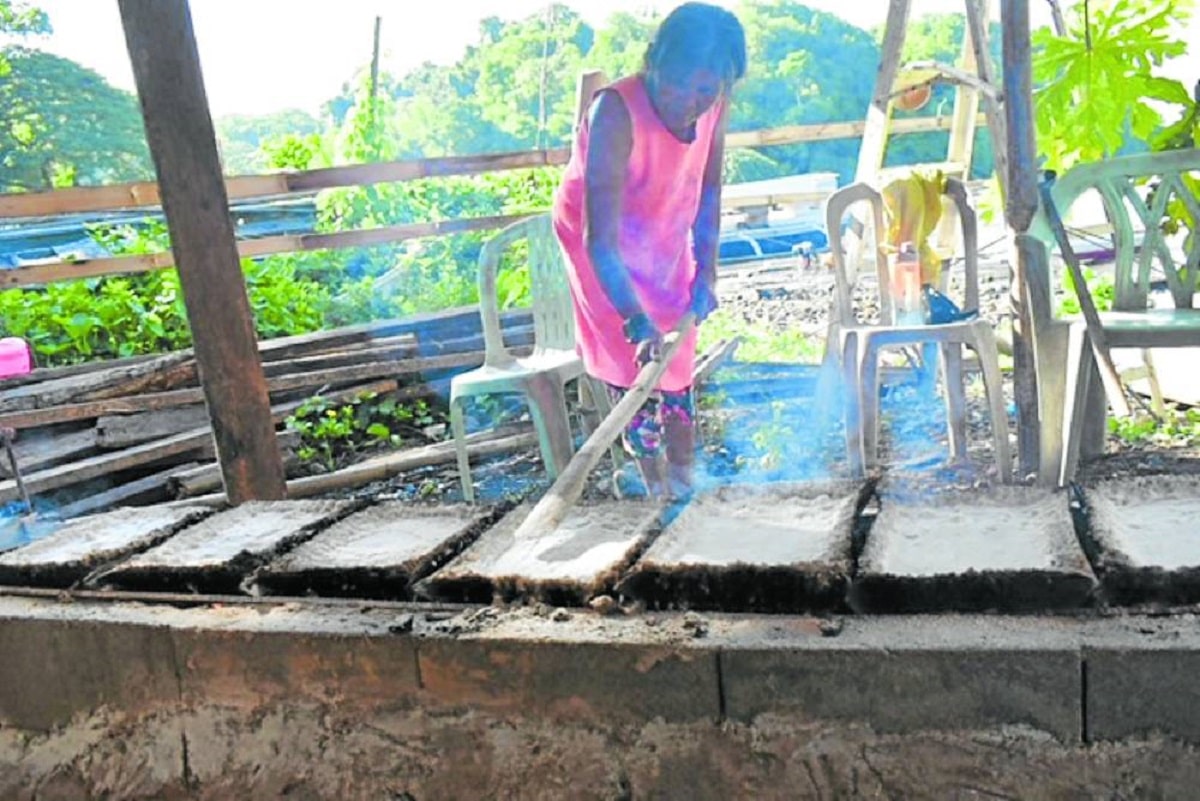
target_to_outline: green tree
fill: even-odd
[[[266,115],[230,115],[217,119],[215,126],[226,174],[253,174],[263,172],[270,168],[265,145],[291,135],[304,136],[321,132],[323,127],[320,121],[307,112],[297,109],[290,109]]]
[[[731,119],[731,130],[751,130],[785,125],[863,118],[870,100],[880,49],[868,33],[836,17],[789,0],[744,0],[737,12],[747,32],[750,68],[746,79],[735,93]],[[851,139],[756,149],[779,166],[777,175],[832,170],[846,177],[853,173],[859,144]],[[749,177],[734,173],[726,178],[732,181]]]
[[[638,72],[642,67],[646,50],[659,19],[656,15],[616,12],[608,18],[604,27],[596,31],[593,45],[583,58],[583,68],[600,70],[610,80]]]
[[[7,190],[42,190],[62,185],[99,184],[151,178],[153,174],[137,100],[129,93],[112,87],[96,73],[72,61],[35,50],[12,46],[4,51],[10,71],[0,85],[0,188]]]
[[[476,90],[482,98],[481,116],[518,140],[539,146],[564,143],[573,129],[574,79],[580,71],[583,54],[591,49],[594,34],[577,13],[560,4],[553,4],[540,13],[522,21],[499,25],[491,21],[485,22],[499,37],[476,50],[478,75]]]
[[[0,35],[7,35],[21,37],[33,34],[49,33],[51,29],[48,18],[44,12],[36,8],[23,3],[10,0],[0,0]],[[10,70],[5,54],[0,51],[0,77],[6,76]]]

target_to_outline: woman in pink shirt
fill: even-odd
[[[692,1],[676,8],[662,21],[646,53],[642,72],[620,79],[598,92],[580,129],[554,205],[555,230],[567,256],[581,353],[588,373],[607,383],[616,399],[631,386],[640,367],[656,353],[662,338],[691,309],[701,321],[717,306],[715,291],[723,147],[729,91],[746,69],[745,34],[735,15],[717,6]],[[624,446],[636,459],[650,494],[683,497],[690,493],[695,444],[691,387],[695,356],[695,333],[679,349],[656,390],[624,432]]]

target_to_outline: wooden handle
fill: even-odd
[[[582,494],[588,476],[604,454],[652,393],[683,341],[695,326],[695,314],[689,311],[664,339],[663,346],[657,357],[642,367],[633,385],[600,424],[571,459],[548,491],[539,501],[514,533],[514,538],[530,537],[553,530],[560,524],[569,510]]]

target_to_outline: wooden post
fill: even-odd
[[[911,2],[907,0],[890,0],[884,39],[881,50],[881,61],[878,71],[872,102],[868,110],[865,128],[860,148],[855,180],[873,183],[883,165],[886,149],[889,119],[891,111],[891,96],[901,60]]]
[[[227,496],[233,505],[253,499],[284,498],[285,483],[252,316],[238,254],[187,0],[118,0],[146,128],[183,293]]]
[[[1031,48],[1028,0],[1001,0],[1003,43],[1005,126],[1008,150],[1008,180],[1006,202],[1006,218],[1014,240],[1024,238],[1028,232],[1039,204],[1034,115],[1032,101]],[[1047,276],[1026,277],[1030,268],[1045,269],[1047,265],[1030,263],[1024,248],[1016,248],[1011,294],[1014,323],[1013,341],[1015,397],[1018,411],[1018,461],[1020,478],[1038,471],[1040,467],[1051,469],[1049,465],[1039,466],[1039,423],[1037,373],[1029,307],[1025,287],[1027,281],[1048,282]]]
[[[972,86],[965,84],[958,84],[955,89],[955,97],[953,109],[953,121],[949,141],[947,162],[963,164],[963,181],[969,180],[974,151],[976,125],[979,109],[979,91]],[[975,27],[970,24],[971,15],[980,13],[981,9],[971,0],[966,0],[966,18],[964,22],[963,41],[958,66],[966,72],[974,74],[979,73],[974,34]]]
[[[989,45],[988,22],[991,5],[990,0],[966,0],[968,30],[973,49],[977,73],[983,82],[996,86]],[[1002,111],[1002,94],[1000,99],[986,95],[983,99],[986,118],[992,141],[993,148],[994,171],[1000,187],[1002,197],[1006,197],[1006,187],[1008,178],[1007,141],[1004,117]]]

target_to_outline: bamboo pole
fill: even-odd
[[[518,540],[554,530],[558,526],[582,493],[589,474],[655,388],[683,341],[695,326],[695,315],[689,311],[666,337],[659,355],[641,369],[633,385],[599,425],[569,462],[547,492],[539,501],[514,533],[514,539]]]

